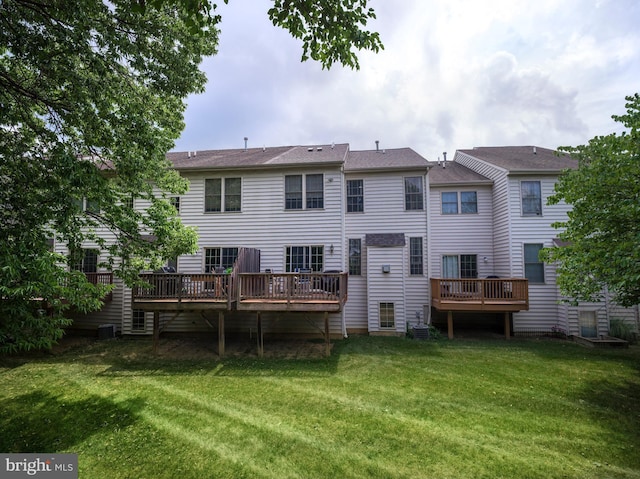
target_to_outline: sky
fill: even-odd
[[[218,55],[206,58],[201,66],[209,78],[204,93],[187,97],[186,126],[173,151],[234,148],[253,147],[349,143],[352,150],[374,149],[377,139],[381,149],[410,147],[430,161],[436,161],[445,151],[451,159],[455,150],[480,146],[533,145],[550,148],[586,144],[591,138],[624,130],[610,116],[625,113],[625,97],[640,91],[640,1],[632,0],[369,0],[377,15],[365,28],[379,32],[385,48],[378,53],[359,52],[360,71],[335,65],[328,71],[314,61],[301,62],[302,44],[287,32],[272,25],[268,18],[269,0],[230,0],[228,5],[217,2],[222,19]]]

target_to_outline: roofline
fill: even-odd
[[[173,168],[177,171],[202,172],[216,170],[216,171],[231,170],[240,170],[249,169],[253,170],[258,169],[277,169],[298,168],[317,167],[336,166],[341,167],[344,163],[343,159],[338,161],[324,162],[293,163],[271,164],[234,165],[216,166],[179,167],[173,166]]]
[[[551,169],[529,170],[525,169],[519,170],[518,169],[512,170],[507,170],[507,175],[559,175],[573,168],[564,168],[562,169]]]
[[[495,182],[492,180],[483,181],[482,179],[477,181],[465,182],[437,182],[439,183],[430,182],[430,186],[435,188],[436,187],[455,187],[478,186],[492,186]]]
[[[353,172],[373,172],[396,171],[410,171],[423,170],[427,173],[432,167],[432,165],[428,165],[426,166],[412,166],[414,167],[406,166],[399,166],[393,167],[389,166],[385,167],[377,167],[355,168],[345,168],[343,173],[347,174]]]

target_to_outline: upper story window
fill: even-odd
[[[362,241],[359,237],[354,239],[349,239],[349,275],[355,275],[360,276],[362,273],[361,269],[362,259]]]
[[[521,181],[521,188],[522,214],[524,216],[540,216],[542,213],[542,204],[541,185],[540,181]]]
[[[100,205],[99,201],[95,199],[83,198],[76,198],[72,200],[75,206],[78,210],[92,214],[96,214],[96,215],[100,213]]]
[[[322,174],[309,174],[305,175],[285,175],[285,210],[312,209],[320,209],[324,208],[324,178]]]
[[[357,180],[347,180],[347,212],[364,212],[364,191],[363,182],[362,178]]]
[[[241,178],[214,178],[205,180],[205,212],[237,212],[241,211]]]
[[[462,191],[460,194],[461,214],[475,214],[478,212],[477,197],[477,193],[474,191]]]
[[[458,214],[458,192],[442,192],[441,196],[442,214]]]
[[[442,213],[443,215],[450,214],[458,214],[459,212],[463,214],[474,214],[478,212],[477,203],[477,193],[474,191],[461,191],[458,197],[458,192],[442,192],[441,197]]]
[[[404,179],[405,195],[405,210],[424,210],[424,205],[423,182],[422,177],[418,176],[419,177],[407,177]]]
[[[222,248],[217,247],[215,248],[204,248],[204,273],[212,273],[221,272],[229,268],[232,268],[238,256],[238,247]]]
[[[543,248],[543,244],[524,244],[524,269],[525,277],[532,283],[545,283],[544,272],[544,263],[539,258],[539,251]]]
[[[323,251],[324,247],[322,246],[286,246],[286,272],[306,271],[315,272],[323,271],[324,265],[323,257],[324,257]]]
[[[170,204],[175,208],[178,213],[180,213],[180,197],[171,197],[170,200]]]

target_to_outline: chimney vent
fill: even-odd
[[[376,147],[376,151],[379,151],[379,140],[377,140],[375,141]]]
[[[248,137],[245,136],[244,139],[244,149],[246,152],[247,148],[248,142]]]

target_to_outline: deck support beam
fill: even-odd
[[[159,311],[154,311],[153,314],[153,353],[157,355],[159,345],[160,327],[160,315]]]
[[[220,358],[223,358],[225,353],[225,338],[224,319],[224,315],[223,311],[219,311],[218,314],[218,354]]]
[[[448,333],[448,337],[449,339],[453,339],[454,335],[453,334],[453,312],[448,310],[447,315]]]
[[[510,313],[505,311],[504,316],[504,323],[505,339],[508,340],[510,339]]]
[[[261,359],[264,355],[264,348],[263,333],[261,313],[257,311],[257,343],[258,355]]]
[[[330,333],[328,312],[325,311],[324,314],[325,346],[325,356],[329,357],[331,353]]]

